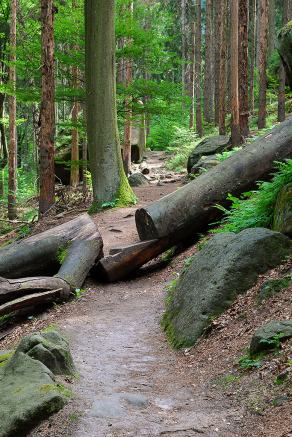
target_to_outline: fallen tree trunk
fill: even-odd
[[[136,225],[141,240],[147,240],[173,236],[177,239],[183,239],[205,229],[210,222],[221,216],[215,205],[224,203],[229,192],[238,195],[254,186],[256,181],[266,178],[273,168],[274,161],[281,161],[292,156],[292,118],[275,127],[269,134],[260,138],[223,162],[178,190],[143,208],[136,211]]]
[[[110,251],[111,255],[101,259],[98,263],[94,271],[96,276],[110,282],[114,282],[123,279],[136,270],[174,245],[173,241],[168,238],[163,238],[165,239],[154,240],[137,243],[132,245],[113,249]]]
[[[7,278],[19,278],[25,276],[33,276],[45,274],[49,275],[52,274],[64,281],[73,289],[81,287],[88,273],[102,255],[103,242],[95,224],[87,214],[83,214],[75,219],[39,234],[33,236],[0,249],[0,276]]]
[[[31,294],[38,293],[44,293],[48,291],[58,290],[56,289],[62,290],[63,296],[68,298],[70,294],[71,288],[69,284],[61,278],[51,277],[37,277],[33,278],[11,279],[0,278],[0,305],[12,300],[24,297]]]

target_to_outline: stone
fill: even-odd
[[[292,88],[292,21],[289,21],[281,30],[278,35],[278,49],[285,68],[287,80],[291,90]]]
[[[191,172],[190,173],[194,175],[199,174],[210,169],[219,164],[219,160],[217,159],[216,155],[211,155],[209,156],[202,156],[196,164],[191,168]]]
[[[148,180],[144,175],[144,174],[138,172],[130,175],[128,179],[129,181],[130,186],[133,187],[144,186],[149,185],[149,181]]]
[[[292,320],[285,320],[283,321],[272,321],[256,330],[252,338],[250,346],[250,354],[252,358],[260,353],[269,351],[278,348],[280,342],[289,338],[292,337]]]
[[[199,338],[212,324],[212,320],[229,308],[239,294],[243,293],[253,286],[260,274],[278,265],[287,255],[291,254],[291,242],[287,236],[264,228],[253,228],[244,230],[238,234],[232,233],[225,233],[217,234],[205,244],[201,251],[195,254],[188,269],[183,272],[176,285],[170,292],[166,300],[166,310],[163,317],[162,324],[173,347],[188,347],[194,345]]]
[[[230,145],[230,136],[221,135],[217,136],[210,137],[205,139],[197,145],[195,149],[190,153],[188,160],[187,167],[188,173],[191,173],[191,170],[195,164],[199,161],[202,156],[206,156],[213,155],[220,153],[227,149]]]
[[[280,232],[292,237],[292,182],[283,187],[280,191],[278,196],[274,210],[273,230]]]
[[[58,411],[64,406],[68,399],[64,391],[54,381],[54,375],[45,365],[23,353],[18,351],[13,356],[5,367],[1,369],[0,378],[1,407],[0,410],[0,437],[19,437],[26,436],[32,428],[48,417],[52,414]]]
[[[288,287],[291,282],[292,278],[291,276],[286,276],[281,278],[275,279],[270,279],[264,282],[260,289],[257,297],[257,301],[260,303],[268,299],[274,295],[280,292],[284,289]]]
[[[37,360],[38,360],[48,367],[55,375],[70,375],[74,373],[75,369],[68,342],[56,331],[50,331],[48,332],[37,332],[23,338],[17,348],[15,352],[22,352]]]

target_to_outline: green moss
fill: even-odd
[[[41,332],[45,332],[44,333],[57,331],[58,333],[59,329],[59,328],[57,324],[53,323],[51,324],[50,324],[46,327],[44,329],[43,328]]]
[[[259,292],[257,299],[258,303],[260,303],[263,301],[268,299],[274,295],[280,292],[284,289],[288,287],[291,282],[292,278],[291,276],[285,276],[285,277],[277,279],[271,279],[265,282],[260,289]]]
[[[62,265],[68,255],[68,245],[61,247],[58,250],[56,258],[60,265]]]
[[[57,393],[66,398],[70,398],[73,397],[73,392],[65,387],[64,385],[60,384],[45,384],[40,387],[40,392],[43,393],[47,394],[48,393],[53,392]]]
[[[8,352],[4,354],[0,355],[0,367],[4,367],[7,363],[10,358],[14,355],[14,351],[9,351],[11,352]]]
[[[120,186],[116,194],[117,203],[116,206],[121,207],[129,205],[133,205],[137,203],[137,198],[129,184],[128,180],[122,168],[120,171]]]

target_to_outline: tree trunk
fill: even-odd
[[[259,21],[260,25],[259,34],[259,99],[258,122],[258,128],[262,129],[266,127],[266,101],[267,79],[266,73],[267,61],[267,40],[268,18],[268,0],[259,0]]]
[[[115,70],[115,34],[114,30],[115,0],[85,0],[86,60],[86,84],[87,106],[87,132],[89,152],[90,168],[92,176],[94,204],[98,206],[106,202],[112,202],[116,200],[124,204],[133,202],[134,197],[124,172],[117,126],[116,97]]]
[[[181,0],[181,23],[182,51],[182,89],[184,96],[187,90],[187,85],[186,74],[187,70],[186,66],[187,60],[187,15],[186,11],[187,5],[187,0]]]
[[[9,80],[12,90],[13,95],[9,95],[9,131],[10,135],[9,142],[9,166],[8,189],[8,216],[9,220],[14,220],[17,216],[16,196],[17,188],[17,141],[16,118],[16,94],[15,96],[16,88],[16,28],[17,0],[11,0],[11,12],[10,35],[10,52],[9,59],[10,63],[9,68]]]
[[[214,98],[215,102],[215,124],[218,125],[219,123],[219,75],[220,69],[219,71],[220,59],[220,41],[218,37],[220,33],[219,28],[220,28],[220,24],[222,20],[221,11],[221,5],[220,1],[216,0],[214,3],[214,16],[215,14],[214,22],[214,62],[215,60],[214,67],[215,89],[215,93]]]
[[[278,121],[281,122],[285,120],[286,113],[285,108],[285,96],[286,74],[285,70],[282,59],[281,62],[279,69],[279,82],[278,103]],[[284,26],[288,21],[291,17],[288,17],[289,6],[290,0],[283,0],[283,8],[282,25]]]
[[[249,16],[250,50],[250,58],[249,81],[249,104],[250,112],[253,116],[254,112],[254,73],[256,62],[256,39],[257,31],[256,33],[257,25],[256,27],[257,19],[257,0],[250,0]]]
[[[240,129],[241,137],[246,138],[249,133],[249,125],[248,121],[249,115],[249,109],[248,86],[248,4],[247,0],[239,0],[239,55],[238,59],[239,67],[239,108],[240,116],[239,120],[240,124]]]
[[[39,176],[40,182],[39,209],[40,216],[52,207],[54,203],[55,191],[54,152],[55,120],[55,90],[54,67],[54,29],[53,25],[54,19],[54,11],[53,0],[41,0],[42,43],[42,88],[41,105],[40,120],[41,124],[40,131],[40,149],[39,153],[40,163],[40,172]]]
[[[231,140],[232,146],[236,146],[240,144],[241,140],[239,120],[239,104],[238,81],[238,20],[239,4],[238,0],[233,0],[231,3]]]
[[[226,15],[227,9],[226,0],[220,0],[221,19],[219,25],[219,33],[218,37],[220,46],[219,71],[219,124],[219,135],[225,135],[226,133],[225,121],[226,109],[226,74]]]
[[[72,289],[81,287],[88,273],[102,253],[102,240],[94,223],[88,215],[84,214],[75,219],[56,227],[18,242],[10,244],[0,250],[0,276],[13,279],[28,276],[55,274],[55,276],[64,280],[70,285]]]
[[[4,197],[5,193],[4,186],[4,170],[7,164],[8,160],[8,154],[4,123],[0,120],[0,197]],[[0,94],[0,119],[2,119],[3,121],[4,115],[4,107],[5,95],[1,93]],[[0,82],[1,84],[1,79]]]
[[[197,134],[201,137],[203,136],[203,125],[202,121],[201,100],[201,88],[202,56],[202,52],[201,54],[202,46],[202,36],[201,13],[201,0],[196,0],[196,18],[195,41],[195,85],[196,107],[196,130]]]
[[[276,45],[276,9],[275,0],[268,0],[268,6],[267,4],[268,10],[268,57],[270,57],[273,53],[275,49]],[[282,0],[281,4],[282,3],[286,0]]]
[[[191,26],[191,40],[190,59],[190,63],[189,70],[190,68],[189,89],[189,96],[191,101],[190,105],[190,109],[189,128],[192,129],[194,128],[194,121],[195,99],[195,26],[194,17],[192,17]]]
[[[274,161],[280,161],[292,157],[292,119],[290,119],[275,128],[267,135],[257,140],[215,167],[198,177],[193,181],[169,195],[143,208],[136,210],[136,224],[139,235],[142,240],[156,239],[171,236],[177,240],[182,240],[206,229],[209,223],[213,223],[220,216],[220,212],[214,205],[225,203],[229,192],[237,196],[255,186],[256,181],[264,179],[272,172]]]
[[[213,73],[212,75],[213,67],[213,49],[212,44],[213,40],[212,17],[212,0],[206,0],[206,14],[205,37],[205,63],[204,86],[204,118],[207,123],[211,123],[213,119],[213,88],[212,84],[213,80]]]
[[[70,185],[74,188],[78,187],[79,181],[79,138],[78,125],[79,107],[79,103],[78,98],[74,97],[72,112],[72,122],[73,126],[71,136],[72,134],[71,143],[71,164],[70,181]],[[74,90],[77,91],[78,89],[78,68],[75,64],[72,68],[72,85]],[[72,8],[74,11],[77,7],[77,0],[72,0]],[[74,51],[79,51],[79,47],[77,45],[73,46]]]

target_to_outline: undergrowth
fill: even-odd
[[[273,220],[274,208],[279,192],[285,185],[292,181],[292,161],[291,159],[284,162],[275,164],[277,170],[270,182],[259,182],[257,190],[252,191],[245,193],[239,198],[229,195],[228,198],[232,203],[230,210],[218,204],[217,208],[224,212],[225,216],[222,221],[223,226],[212,231],[215,233],[220,232],[239,232],[243,229],[257,227],[262,227],[271,228]]]

